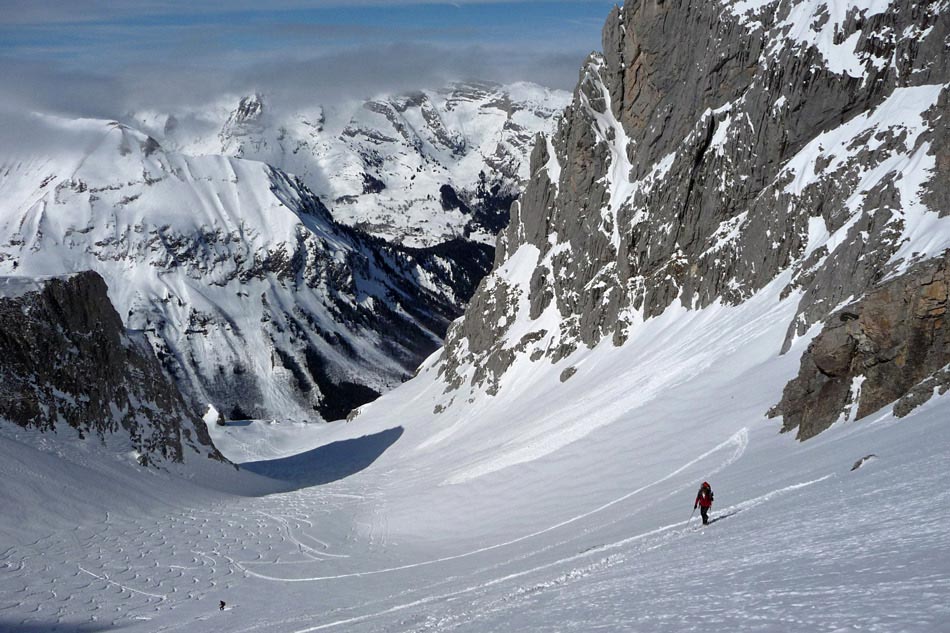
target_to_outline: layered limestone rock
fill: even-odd
[[[213,445],[205,425],[185,403],[178,389],[165,375],[144,335],[126,330],[109,299],[105,281],[97,273],[89,272],[38,282],[15,278],[0,278],[0,418],[24,427],[61,432],[71,427],[81,439],[97,438],[104,442],[121,434],[144,466],[166,460],[182,462],[189,453],[224,459]]]
[[[785,348],[838,305],[950,247],[948,239],[921,240],[925,227],[950,213],[947,184],[950,60],[946,47],[950,29],[946,3],[828,3],[817,0],[754,3],[725,1],[633,1],[611,12],[604,29],[604,53],[589,56],[556,134],[538,140],[532,156],[532,178],[506,232],[499,238],[494,273],[483,283],[463,321],[450,334],[439,368],[451,391],[460,387],[498,389],[499,378],[520,353],[554,362],[608,337],[619,346],[637,322],[659,315],[676,301],[688,308],[740,303],[784,273],[789,281],[782,296],[798,302],[798,314],[789,326]]]
[[[798,429],[798,438],[805,439],[814,436],[839,419],[861,419],[909,393],[919,385],[923,387],[901,402],[896,412],[906,414],[915,405],[925,400],[938,389],[945,391],[950,383],[950,335],[947,319],[950,258],[950,252],[943,257],[918,265],[900,277],[883,283],[860,300],[837,311],[828,318],[821,333],[812,341],[802,359],[799,376],[787,385],[781,402],[772,413],[783,415],[783,431]]]

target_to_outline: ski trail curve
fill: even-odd
[[[324,561],[328,558],[348,558],[350,555],[340,554],[334,554],[314,548],[304,543],[296,537],[288,519],[286,517],[270,514],[261,510],[256,510],[257,514],[261,515],[273,521],[278,524],[280,530],[286,531],[288,542],[297,547],[300,553],[312,561]],[[321,541],[318,541],[325,546],[327,545]]]
[[[293,631],[293,633],[308,633],[366,621],[427,604],[454,598],[554,567],[560,566],[610,550],[621,548],[632,543],[667,532],[672,532],[683,527],[683,521],[675,522],[611,543],[588,549],[576,554],[547,563],[453,591],[425,597],[409,602],[397,605],[381,611],[333,621]],[[721,512],[733,514],[762,504],[778,496],[820,483],[834,477],[835,472],[822,477],[777,489],[727,508]]]
[[[254,572],[238,562],[233,563],[249,576],[265,580],[280,582],[314,582],[383,574],[422,567],[465,558],[516,544],[562,528],[604,511],[642,492],[667,481],[712,455],[731,446],[735,447],[733,453],[712,472],[718,472],[732,464],[742,456],[747,448],[749,440],[747,427],[743,427],[729,438],[668,474],[584,513],[576,515],[546,528],[509,540],[462,553],[419,562],[372,570],[333,575],[298,578],[285,578]]]
[[[97,579],[118,587],[124,590],[134,593],[159,599],[163,601],[167,600],[167,596],[165,595],[151,593],[138,590],[132,588],[121,584],[110,579],[106,576],[100,576],[87,570],[81,566],[78,566],[78,570]]]

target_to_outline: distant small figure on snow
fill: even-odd
[[[219,610],[225,610],[226,604],[223,600],[219,602]]]
[[[708,524],[708,512],[713,502],[714,495],[708,482],[703,482],[697,494],[694,504],[694,512],[697,506],[700,508],[702,519],[704,525]]]

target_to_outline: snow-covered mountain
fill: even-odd
[[[440,344],[449,321],[457,317],[491,263],[491,239],[507,224],[508,210],[527,174],[527,157],[536,132],[552,129],[554,113],[566,103],[566,95],[531,85],[456,84],[447,89],[338,107],[329,118],[322,109],[282,116],[257,95],[243,98],[232,111],[222,104],[191,113],[134,115],[135,127],[115,122],[34,117],[42,142],[35,148],[5,148],[0,158],[0,274],[53,275],[94,268],[105,276],[114,303],[129,328],[145,330],[164,364],[195,407],[209,403],[230,416],[334,420],[404,380]]]
[[[188,156],[165,150],[155,139],[122,124],[95,120],[74,121],[37,117],[49,140],[34,153],[26,149],[0,159],[0,274],[29,277],[95,270],[106,279],[110,296],[127,327],[145,332],[162,362],[196,409],[210,403],[227,415],[303,419],[340,419],[351,409],[404,380],[439,345],[449,322],[456,317],[491,261],[490,247],[460,239],[423,249],[388,244],[336,222],[319,199],[296,178],[260,162],[221,156]]]
[[[460,237],[493,244],[496,233],[507,224],[508,210],[528,176],[528,160],[536,134],[553,130],[556,117],[570,101],[570,94],[527,83],[505,85],[471,82],[454,84],[443,89],[384,96],[370,100],[294,111],[259,94],[226,100],[195,110],[172,113],[140,112],[129,116],[130,122],[158,140],[166,148],[191,155],[218,154],[259,160],[295,175],[326,202],[339,222],[360,228],[384,240],[414,246],[430,246]]]
[[[939,263],[950,247],[950,176],[948,15],[946,3],[801,2],[754,2],[638,4],[612,12],[604,28],[604,53],[589,56],[571,105],[554,136],[534,149],[531,181],[499,244],[494,273],[482,284],[462,322],[452,330],[435,369],[450,387],[439,406],[447,408],[485,390],[495,394],[522,372],[557,371],[564,382],[580,369],[579,360],[592,348],[623,345],[647,321],[676,309],[696,310],[716,305],[739,306],[779,284],[779,300],[796,306],[779,353],[788,353],[795,341],[828,329],[803,359],[803,374],[773,414],[787,413],[784,426],[808,438],[842,417],[864,417],[899,398],[950,361],[942,334],[945,266]],[[680,37],[669,37],[674,22]],[[844,330],[836,323],[856,321]]]
[[[21,628],[116,625],[132,631],[513,631],[939,631],[950,615],[945,595],[950,582],[950,536],[940,509],[950,503],[946,446],[950,438],[946,340],[948,217],[948,3],[864,0],[668,0],[633,4],[608,16],[603,53],[587,60],[573,103],[554,136],[535,146],[529,186],[496,252],[496,263],[439,353],[431,355],[415,377],[361,409],[347,425],[252,424],[214,429],[215,442],[246,467],[225,485],[210,475],[207,484],[242,496],[207,492],[163,474],[151,515],[140,511],[140,500],[120,494],[109,503],[77,490],[93,510],[49,535],[20,534],[21,525],[39,526],[58,499],[35,481],[69,474],[70,480],[111,480],[119,493],[139,480],[112,464],[84,464],[75,446],[35,445],[20,437],[0,443],[0,464],[33,464],[29,479],[7,466],[0,494],[7,508],[35,495],[44,501],[19,522],[0,515],[4,595],[13,596],[0,621]],[[716,490],[711,525],[702,529],[688,512],[703,479]],[[265,486],[248,472],[265,473],[299,489],[256,498]]]

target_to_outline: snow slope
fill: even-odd
[[[133,631],[471,631],[554,630],[745,631],[938,631],[950,610],[943,598],[950,583],[949,537],[938,509],[950,500],[945,486],[948,398],[938,397],[898,422],[886,410],[857,423],[842,423],[802,445],[761,416],[796,369],[796,355],[777,356],[795,300],[778,301],[778,283],[743,305],[669,314],[644,324],[643,334],[621,348],[603,346],[586,352],[575,376],[562,385],[553,371],[516,378],[531,383],[517,398],[484,396],[469,404],[468,420],[430,413],[441,389],[432,369],[381,398],[350,424],[299,428],[300,442],[329,444],[402,427],[403,433],[366,469],[329,484],[259,497],[261,480],[245,473],[197,474],[226,492],[206,492],[165,473],[152,474],[152,493],[141,493],[141,473],[124,466],[93,465],[50,437],[12,439],[4,426],[3,459],[5,506],[24,509],[3,517],[0,628],[11,630],[99,630],[114,626]],[[97,484],[75,491],[74,504],[97,498],[75,522],[45,523],[44,514],[59,515],[60,494],[37,483],[65,472],[77,481]],[[695,517],[687,524],[695,488],[707,478],[716,492],[712,525],[700,530]],[[270,467],[290,480],[301,473],[280,460]],[[235,436],[256,433],[250,425],[223,429]],[[852,472],[853,462],[872,453],[877,456]],[[108,466],[114,472],[107,481],[95,474]],[[31,464],[25,480],[17,464]],[[234,608],[219,612],[218,599]],[[113,489],[126,492],[104,501]]]
[[[574,103],[575,126],[538,148],[535,178],[494,272],[452,338],[452,350],[428,359],[416,377],[366,406],[348,424],[283,427],[272,442],[258,422],[212,430],[230,456],[245,464],[242,473],[209,472],[210,493],[160,471],[161,498],[106,494],[142,477],[124,463],[104,482],[76,448],[51,437],[9,436],[1,444],[8,505],[23,509],[0,518],[1,624],[12,630],[95,629],[304,633],[327,631],[940,631],[950,615],[950,534],[945,528],[949,398],[943,391],[897,420],[889,404],[855,422],[853,397],[835,425],[801,444],[766,414],[798,371],[800,358],[836,306],[875,283],[857,275],[900,271],[898,257],[943,248],[946,227],[916,204],[941,163],[922,148],[941,151],[946,85],[940,59],[910,59],[914,36],[901,36],[898,61],[882,75],[873,104],[841,114],[863,86],[845,52],[878,49],[869,36],[860,47],[828,37],[845,14],[848,32],[886,33],[888,18],[945,26],[943,2],[904,14],[897,3],[823,2],[749,2],[692,4],[686,34],[727,43],[722,57],[702,60],[713,73],[691,82],[659,72],[642,76],[705,99],[728,94],[715,110],[672,93],[668,108],[643,110],[660,119],[701,105],[695,117],[672,119],[664,141],[632,157],[622,132],[639,129],[643,149],[658,127],[645,119],[622,122],[612,111],[613,98],[627,93],[625,54],[644,71],[665,60],[622,45],[626,26],[658,27],[643,43],[668,45],[667,12],[680,3],[638,3],[652,24],[615,9],[606,31],[615,48],[591,59]],[[773,48],[749,49],[733,29],[711,30],[729,8],[733,27],[792,44],[805,38],[809,62],[799,65],[797,47],[777,51],[798,78],[813,74],[820,82],[795,82],[795,146],[767,143],[773,174],[744,169],[761,163],[745,152],[757,136],[727,80],[749,80],[748,64],[765,63],[761,78],[770,78]],[[89,510],[69,524],[57,506],[59,491],[34,482],[57,481],[65,467],[74,480],[97,482],[72,492],[71,504],[89,499]],[[689,505],[703,479],[716,491],[712,525],[700,530]],[[761,123],[784,104],[765,83],[751,91]],[[855,214],[869,220],[901,230],[868,246]],[[661,239],[664,247],[649,268],[625,267],[624,243],[642,245],[632,256],[646,258]],[[676,40],[673,60],[694,73],[689,55],[707,48]],[[887,207],[860,206],[864,186],[889,195]],[[834,266],[836,252],[851,264],[875,255],[881,265],[847,270]],[[767,197],[735,196],[727,209],[713,203],[729,190],[743,195],[757,185]],[[697,231],[688,245],[677,239],[687,219]],[[901,69],[921,70],[897,92]],[[857,143],[871,147],[866,156],[841,154]],[[701,171],[707,200],[691,197]],[[775,24],[793,11],[808,23]],[[865,54],[863,69],[871,74],[879,57]],[[30,477],[8,464],[33,463]],[[821,264],[824,275],[807,275],[810,263]],[[310,450],[286,456],[292,442]],[[915,106],[898,117],[896,103]],[[807,92],[819,85],[828,101]],[[818,132],[827,144],[809,146]]]
[[[209,402],[230,417],[278,416],[299,420],[341,419],[354,407],[407,378],[423,358],[433,351],[490,264],[490,247],[462,241],[416,250],[387,244],[336,222],[322,202],[293,176],[256,161],[216,155],[190,156],[164,149],[153,137],[116,122],[35,116],[36,126],[48,140],[34,148],[0,148],[0,274],[27,278],[93,269],[105,277],[112,302],[128,328],[144,330],[165,366],[198,412]]]
[[[147,131],[167,147],[189,155],[220,154],[259,160],[298,176],[331,207],[336,219],[389,241],[415,246],[428,246],[461,236],[493,245],[496,232],[507,223],[508,208],[528,176],[528,159],[537,133],[553,131],[557,115],[569,102],[569,93],[528,83],[504,85],[482,82],[453,83],[439,90],[423,90],[401,95],[380,95],[370,100],[292,110],[260,93],[239,98],[228,97],[197,110],[174,112],[141,112],[130,115],[130,123]],[[441,191],[447,186],[452,191],[445,200]]]

